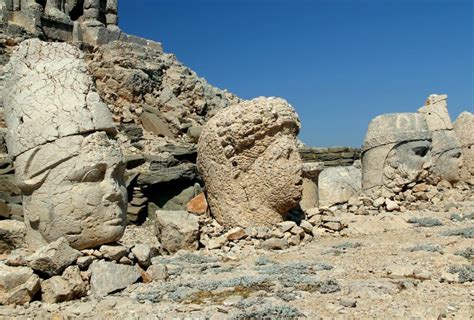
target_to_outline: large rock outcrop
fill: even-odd
[[[109,110],[95,91],[92,80],[79,49],[64,43],[48,43],[37,40],[27,40],[20,45],[5,68],[6,74],[4,103],[9,131],[7,142],[9,153],[15,159],[16,173],[23,195],[23,208],[25,219],[28,245],[34,249],[63,237],[75,248],[82,249],[117,240],[122,236],[125,227],[126,193],[123,181],[123,158],[117,143],[107,136],[115,130]]]
[[[271,226],[283,220],[284,214],[298,204],[302,190],[302,163],[298,152],[296,139],[300,126],[298,116],[292,107],[283,99],[262,97],[235,105],[221,111],[205,125],[198,144],[198,168],[206,184],[208,198],[212,214],[222,224],[228,226]]]

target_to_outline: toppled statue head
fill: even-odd
[[[66,137],[30,150],[20,155],[16,160],[17,174],[24,199],[23,206],[27,231],[28,243],[40,246],[54,241],[62,237],[66,238],[72,247],[80,249],[94,247],[101,244],[119,240],[123,234],[126,223],[126,205],[127,193],[123,180],[125,166],[117,143],[109,138],[104,132],[97,132],[86,136],[78,135]]]
[[[431,166],[431,136],[424,116],[416,113],[398,113],[381,115],[373,119],[369,125],[362,151],[362,187],[364,192],[373,199],[382,196],[389,197],[402,191],[412,186],[417,182],[426,178],[428,174],[428,170]]]
[[[453,130],[452,122],[447,109],[447,95],[438,95],[434,94],[429,96],[424,106],[417,111],[425,116],[432,139],[432,159],[433,165],[430,179],[434,184],[440,180],[444,180],[453,184],[457,182],[461,179],[461,169],[463,161],[461,145]]]
[[[454,131],[461,144],[462,148],[463,159],[464,159],[462,168],[461,169],[461,180],[469,183],[474,185],[474,114],[469,112],[462,112],[456,120],[454,124]]]
[[[108,108],[94,90],[93,82],[79,49],[64,43],[47,43],[36,40],[23,41],[5,68],[6,74],[4,101],[8,129],[7,142],[9,152],[15,161],[16,175],[23,193],[23,207],[29,248],[34,249],[64,236],[73,247],[80,249],[89,248],[118,240],[123,234],[126,223],[126,192],[123,180],[123,157],[117,144],[110,136],[114,133],[114,125]]]
[[[222,110],[207,123],[200,137],[198,145],[198,167],[206,185],[207,194],[212,213],[221,224],[228,226],[269,226],[282,221],[285,213],[297,205],[301,198],[302,188],[302,162],[298,153],[296,137],[300,128],[299,118],[293,108],[284,99],[260,97],[250,101],[246,101]]]

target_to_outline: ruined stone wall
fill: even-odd
[[[361,150],[357,148],[345,147],[330,147],[326,148],[322,147],[305,147],[300,149],[300,155],[304,163],[305,162],[323,162],[325,167],[346,166],[352,165],[355,161],[360,159],[361,155]]]

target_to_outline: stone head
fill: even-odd
[[[123,233],[125,227],[126,197],[123,181],[123,159],[118,144],[107,136],[115,131],[110,112],[94,89],[93,81],[79,49],[66,43],[48,43],[34,39],[22,42],[5,68],[6,75],[4,97],[4,104],[8,129],[7,143],[10,156],[15,159],[16,176],[20,183],[24,198],[23,209],[26,224],[28,246],[33,249],[62,237],[66,238],[74,248],[83,249],[118,240]]]
[[[417,111],[425,116],[432,139],[432,156],[433,168],[429,179],[435,184],[438,180],[445,180],[451,183],[456,183],[461,179],[460,174],[463,161],[461,145],[453,130],[453,126],[447,108],[447,95],[439,95],[433,94],[428,97],[423,107]]]
[[[424,116],[416,113],[398,113],[381,115],[373,119],[369,125],[362,151],[362,187],[365,193],[373,198],[381,196],[389,196],[399,192],[427,176],[428,170],[431,166],[431,136]]]
[[[125,230],[127,194],[123,179],[123,175],[125,168],[120,150],[116,142],[108,138],[105,132],[98,132],[85,136],[78,135],[64,138],[33,149],[19,156],[16,163],[20,186],[24,197],[23,206],[27,230],[28,242],[40,246],[63,237],[67,239],[72,247],[80,249],[87,248],[119,240]]]
[[[461,145],[463,157],[464,161],[461,170],[461,179],[466,182],[474,184],[474,114],[469,112],[462,112],[456,120],[454,124],[454,130],[455,134],[459,141]]]
[[[282,220],[284,214],[298,204],[302,190],[302,163],[298,151],[296,137],[299,131],[300,123],[296,112],[285,100],[277,98],[257,98],[227,108],[221,111],[207,123],[200,137],[198,147],[198,168],[205,182],[212,213],[220,223],[229,226],[237,226],[271,225]]]

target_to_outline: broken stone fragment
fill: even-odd
[[[287,249],[289,246],[288,240],[284,238],[281,239],[277,238],[271,238],[264,241],[263,241],[262,245],[261,245],[263,249],[272,250],[280,250]]]
[[[102,254],[103,257],[107,259],[117,261],[128,254],[128,250],[127,247],[118,244],[116,245],[102,245],[99,250]]]
[[[66,268],[76,261],[81,254],[79,251],[70,247],[68,242],[65,238],[61,238],[39,249],[34,253],[27,257],[27,262],[30,267],[36,271],[52,276],[61,274]]]
[[[91,275],[90,283],[92,291],[99,296],[103,296],[121,290],[134,283],[141,277],[139,266],[129,266],[101,260],[99,261],[94,261],[89,268]]]
[[[64,272],[62,276],[55,276],[43,281],[41,285],[42,297],[43,302],[50,303],[50,304],[55,303],[74,300],[82,297],[86,295],[86,285],[82,279],[79,267],[75,266],[69,266]]]
[[[208,211],[208,205],[204,192],[201,192],[201,193],[189,201],[187,205],[186,210],[191,213],[198,215],[205,215]]]
[[[151,263],[151,259],[155,256],[158,255],[158,249],[149,246],[144,244],[136,244],[131,250],[131,251],[135,257],[140,266],[145,269],[149,267]]]
[[[0,305],[16,304],[19,305],[25,304],[30,302],[34,296],[40,289],[40,280],[38,276],[33,273],[33,270],[27,267],[11,267],[0,264]]]
[[[26,246],[25,239],[25,226],[23,222],[12,220],[0,220],[0,254],[8,254],[12,251],[16,249],[22,248]]]
[[[185,211],[171,211],[157,210],[155,213],[155,225],[158,238],[164,250],[169,253],[174,253],[181,249],[188,250],[195,250],[198,248],[199,230],[199,218],[196,216]]]

